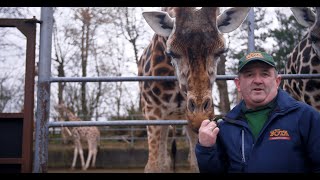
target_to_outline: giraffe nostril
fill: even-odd
[[[207,110],[211,109],[212,106],[211,99],[206,99],[204,103],[203,104],[203,110],[205,111],[209,111]]]
[[[193,99],[189,99],[188,104],[187,106],[189,111],[192,112],[194,112],[196,107],[195,103]]]

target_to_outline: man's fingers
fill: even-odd
[[[210,120],[208,119],[204,120],[203,120],[201,124],[202,128],[203,127],[207,126],[210,122]]]
[[[219,132],[219,128],[217,127],[212,130],[214,131],[212,131],[215,136],[217,136],[217,135]]]

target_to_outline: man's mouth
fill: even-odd
[[[255,88],[252,90],[257,91],[262,91],[264,89],[260,88]]]

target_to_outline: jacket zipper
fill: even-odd
[[[244,139],[244,131],[242,128],[242,144],[241,148],[242,152],[241,150],[242,154],[242,161],[245,165],[246,162],[245,155]]]

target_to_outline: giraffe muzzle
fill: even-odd
[[[187,114],[188,124],[191,128],[193,131],[197,133],[203,120],[208,119],[212,119],[214,116],[213,100],[211,97],[207,97],[197,101],[201,103],[197,103],[193,98],[188,98],[187,103]]]

